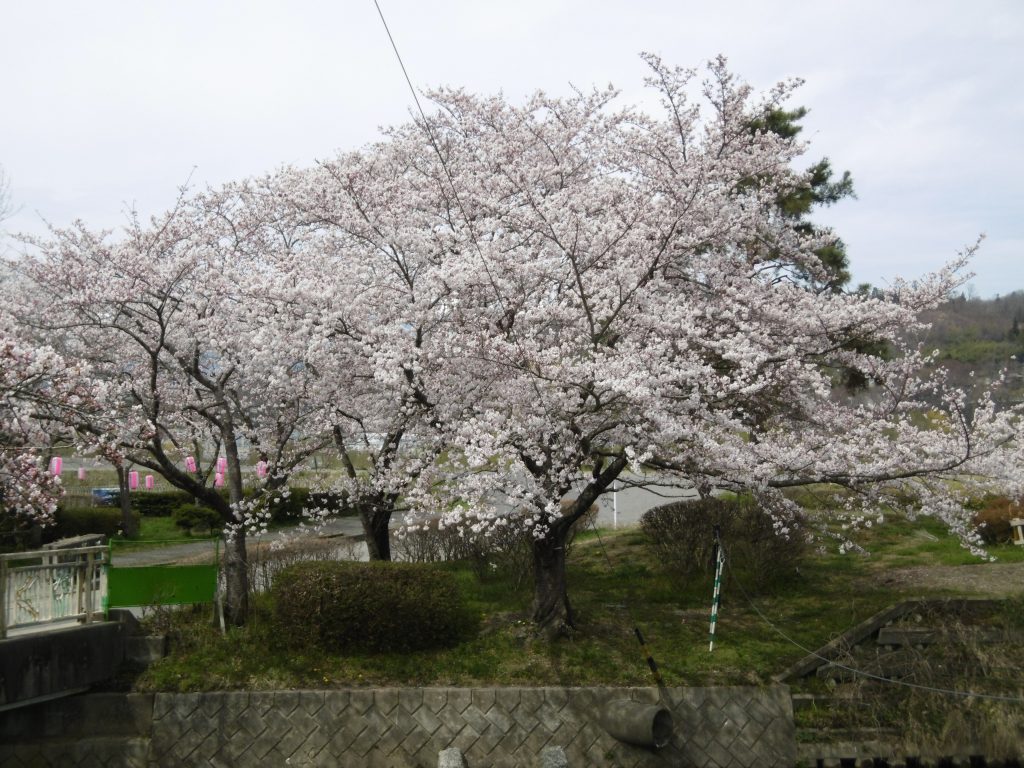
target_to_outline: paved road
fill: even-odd
[[[114,551],[114,564],[122,566],[141,566],[171,564],[185,560],[192,560],[214,553],[214,543],[210,540],[205,540],[123,552]],[[354,538],[363,536],[362,525],[357,517],[344,517],[335,519],[327,523],[319,531],[310,531],[307,535],[318,538],[333,538],[337,537]],[[261,536],[251,536],[247,538],[247,546],[269,545],[287,538],[292,538],[299,533],[298,528],[288,528]],[[398,519],[392,522],[392,527],[396,527],[402,521]]]
[[[637,525],[643,513],[650,509],[679,499],[697,497],[695,489],[658,485],[650,485],[646,487],[623,487],[623,483],[616,483],[617,492],[606,494],[599,499],[597,525],[603,528],[627,527]],[[213,545],[208,541],[185,543],[150,549],[114,553],[115,564],[126,566],[136,566],[166,564],[193,559],[212,552]],[[307,535],[319,538],[345,537],[354,539],[363,536],[361,522],[356,517],[343,517],[332,520],[316,531],[310,531]],[[291,528],[257,537],[249,537],[250,546],[272,544],[276,541],[292,538],[298,533],[297,529]],[[643,479],[627,473],[622,480],[627,486]],[[391,528],[398,528],[405,518],[397,514],[391,521]]]
[[[643,513],[654,507],[665,505],[681,499],[698,497],[696,489],[659,485],[650,485],[642,488],[634,487],[623,487],[623,483],[616,483],[615,487],[622,489],[615,493],[607,493],[598,500],[599,511],[597,521],[598,527],[611,528],[638,525]],[[640,480],[638,476],[628,473],[622,478],[627,485]]]

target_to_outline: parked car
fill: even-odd
[[[117,487],[112,488],[109,487],[105,488],[95,488],[91,489],[92,501],[93,506],[119,506],[119,501],[120,491]]]

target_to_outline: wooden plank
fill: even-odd
[[[881,627],[922,606],[923,600],[909,600],[890,606],[850,629],[821,648],[798,661],[781,674],[774,677],[775,682],[784,682],[790,679],[805,677],[842,654],[846,653],[855,645],[877,632]]]
[[[911,628],[890,626],[880,628],[877,638],[877,644],[887,646],[912,646],[933,644],[940,639],[940,631],[929,628]]]
[[[804,657],[780,674],[773,677],[774,681],[781,683],[791,679],[804,677],[848,651],[855,645],[862,642],[893,621],[915,610],[935,610],[939,609],[961,611],[976,608],[992,608],[1000,604],[1000,600],[985,598],[953,598],[949,599],[915,599],[902,602],[881,611],[844,633],[815,652]]]

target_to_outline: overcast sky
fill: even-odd
[[[695,66],[722,52],[734,71],[760,90],[794,75],[807,81],[793,104],[810,108],[803,136],[811,141],[809,161],[827,155],[835,167],[852,171],[858,196],[818,215],[847,241],[855,280],[884,286],[895,276],[914,277],[939,267],[983,232],[988,237],[974,264],[973,290],[984,297],[1024,287],[1024,1],[806,2],[771,0],[737,2],[550,0],[379,0],[416,87],[451,85],[520,99],[536,88],[560,94],[575,86],[616,84],[629,103],[646,103],[639,51],[653,51],[672,64]],[[372,0],[219,2],[212,0],[63,2],[0,0],[0,67],[4,85],[0,107],[0,165],[6,170],[16,211],[3,225],[10,231],[42,231],[44,220],[60,226],[80,217],[95,227],[119,227],[129,205],[148,215],[168,208],[185,180],[201,186],[264,173],[284,163],[303,165],[374,140],[379,127],[406,120],[412,101]]]

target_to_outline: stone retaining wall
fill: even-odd
[[[127,695],[107,694],[84,695],[0,715],[0,766],[105,764],[155,768],[165,766],[324,766],[411,767],[434,768],[440,750],[455,746],[463,751],[468,768],[534,766],[544,746],[563,746],[570,766],[619,766],[623,768],[665,766],[696,766],[712,768],[791,766],[797,761],[790,691],[784,686],[767,687],[632,689],[566,688],[422,688],[130,695],[132,714],[125,715]],[[676,732],[670,745],[659,751],[621,744],[598,724],[605,703],[622,698],[664,706],[673,711]],[[118,707],[122,744],[95,726],[105,719],[99,710]],[[75,723],[88,710],[92,732],[75,739]],[[136,733],[123,733],[125,720],[133,722]]]

